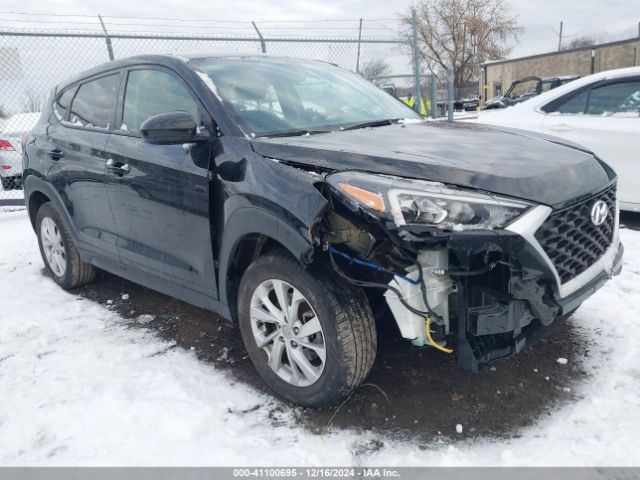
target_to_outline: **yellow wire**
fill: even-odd
[[[427,339],[431,346],[435,347],[437,349],[446,353],[453,353],[454,349],[447,348],[435,342],[432,338],[430,328],[431,322],[431,318],[427,316],[426,321],[426,333]]]

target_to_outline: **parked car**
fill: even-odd
[[[477,111],[479,104],[479,98],[477,95],[476,97],[459,99],[454,102],[454,110],[459,111],[463,111],[468,112],[473,111]]]
[[[493,98],[487,101],[483,109],[488,110],[506,108],[525,101],[540,94],[561,86],[580,78],[580,75],[567,75],[560,76],[541,78],[533,76],[513,81],[510,87],[503,96]]]
[[[379,86],[381,89],[390,95],[395,98],[398,98],[397,89],[395,85],[391,83],[387,83]]]
[[[0,179],[3,189],[7,190],[21,187],[22,183],[22,149],[21,144],[23,136],[35,125],[40,116],[40,112],[35,113],[22,113],[16,114],[11,117],[4,123],[0,132]]]
[[[378,338],[372,309],[396,324],[401,335],[417,346],[428,346],[456,356],[459,366],[475,371],[525,348],[547,334],[621,269],[623,247],[619,241],[615,172],[584,149],[529,134],[507,133],[485,126],[423,121],[417,113],[355,74],[322,62],[256,55],[204,57],[143,56],[109,62],[58,85],[26,144],[24,178],[25,200],[47,270],[60,287],[71,289],[92,281],[100,268],[237,321],[249,356],[264,381],[283,398],[311,407],[341,402],[365,379],[375,359]]]
[[[603,72],[588,76],[508,109],[481,113],[477,121],[484,124],[505,126],[549,134],[582,145],[595,153],[597,157],[605,161],[617,172],[619,179],[619,190],[618,195],[621,210],[640,211],[640,166],[638,161],[640,140],[640,67],[628,68]]]

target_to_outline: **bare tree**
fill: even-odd
[[[43,95],[32,90],[33,89],[28,89],[25,93],[25,99],[22,104],[23,112],[42,112],[46,104],[46,97]]]
[[[376,77],[387,74],[390,69],[389,65],[382,60],[379,59],[375,60],[371,60],[364,63],[360,69],[360,74],[367,79],[370,80]]]
[[[588,35],[579,36],[574,38],[562,46],[562,50],[568,50],[580,48],[591,47],[597,44],[598,42],[597,38],[593,36]]]
[[[503,59],[512,49],[517,42],[518,36],[523,31],[518,22],[517,16],[512,14],[505,0],[423,0],[416,6],[419,48],[423,59],[434,73],[441,73],[451,66],[454,70],[454,83],[456,88],[464,87],[476,79],[477,73],[476,65],[485,61]],[[410,15],[402,15],[403,22],[411,28],[412,20]]]

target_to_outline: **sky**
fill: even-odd
[[[189,31],[190,25],[177,19],[205,19],[206,31],[220,33],[253,34],[250,24],[206,22],[212,20],[256,21],[266,36],[270,33],[333,35],[352,36],[357,27],[357,19],[363,16],[365,36],[392,36],[400,24],[395,19],[410,8],[411,0],[241,0],[230,6],[229,2],[220,0],[190,0],[186,9],[184,0],[155,0],[151,2],[136,2],[129,0],[49,0],[22,0],[19,4],[11,0],[0,0],[0,12],[16,12],[96,15],[166,18],[170,20],[145,22],[153,25],[170,23],[175,31]],[[563,19],[566,41],[583,34],[594,34],[602,41],[615,40],[638,30],[640,19],[640,0],[535,0],[511,0],[509,4],[525,30],[512,53],[511,57],[552,51],[557,48],[559,24]],[[39,26],[53,28],[66,17],[44,16],[12,16],[4,14],[0,20],[0,27],[14,26],[29,27],[28,19],[50,22]],[[336,20],[336,22],[284,23],[275,20]],[[133,22],[133,20],[106,18],[108,24]],[[86,21],[95,23],[95,19],[76,18],[79,22],[71,26],[86,28],[79,23]],[[131,29],[130,24],[112,28]],[[275,30],[275,27],[287,27],[283,30]]]

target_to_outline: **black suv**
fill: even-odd
[[[310,407],[340,402],[367,376],[376,355],[376,318],[397,323],[400,334],[418,346],[428,346],[456,356],[460,367],[475,371],[524,348],[542,337],[621,269],[622,247],[619,241],[615,173],[590,152],[549,137],[472,125],[426,121],[400,102],[358,76],[323,62],[257,55],[204,57],[141,56],[104,64],[59,85],[25,144],[24,161],[25,199],[47,269],[60,287],[74,288],[91,281],[100,268],[237,321],[250,358],[266,383],[282,397]]]

